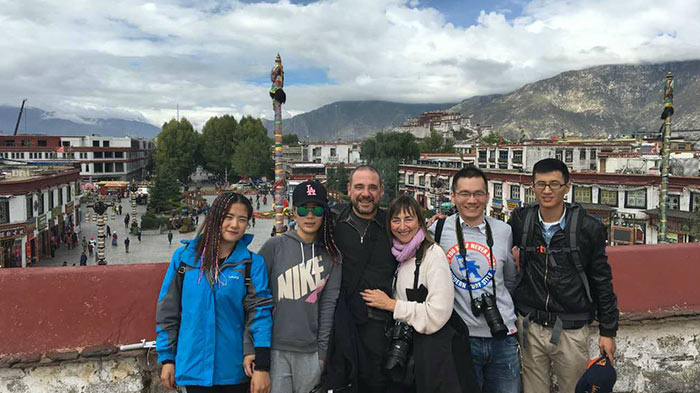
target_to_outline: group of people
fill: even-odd
[[[295,229],[268,239],[257,254],[247,249],[253,237],[245,232],[253,213],[251,201],[238,192],[218,196],[196,237],[175,251],[159,293],[156,317],[158,357],[163,366],[160,379],[168,390],[184,385],[187,392],[382,392],[461,392],[538,393],[551,391],[550,374],[556,375],[560,392],[579,392],[577,385],[589,362],[588,341],[590,322],[598,320],[600,355],[613,362],[619,314],[605,249],[605,232],[602,223],[577,204],[564,202],[570,187],[569,172],[564,162],[548,158],[534,165],[532,186],[538,203],[516,209],[507,223],[484,215],[489,198],[487,176],[476,167],[461,168],[452,179],[451,198],[458,212],[448,217],[436,216],[426,223],[421,206],[410,196],[397,196],[385,210],[378,207],[384,192],[379,172],[371,166],[361,165],[351,172],[347,189],[351,203],[329,207],[326,189],[316,181],[305,181],[293,190]]]

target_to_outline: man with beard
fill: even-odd
[[[388,344],[385,334],[386,323],[393,317],[390,312],[366,306],[359,293],[366,289],[379,289],[387,293],[392,293],[392,281],[396,266],[396,260],[392,254],[386,226],[386,212],[378,207],[384,192],[380,175],[375,168],[363,164],[350,173],[348,188],[351,204],[336,204],[333,209],[335,220],[334,240],[343,257],[341,290],[336,309],[333,344],[329,355],[324,383],[327,388],[350,388],[346,391],[375,393],[386,391],[388,382],[383,370],[382,360]]]

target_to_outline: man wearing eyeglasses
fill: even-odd
[[[459,212],[431,225],[430,230],[445,252],[450,265],[455,293],[454,309],[468,327],[471,354],[465,354],[465,361],[473,360],[475,377],[480,390],[485,393],[520,393],[520,363],[517,348],[516,316],[510,293],[514,286],[516,273],[512,250],[511,228],[504,222],[484,215],[489,198],[487,176],[477,167],[466,167],[457,172],[453,178],[451,198]]]
[[[513,231],[514,245],[520,249],[518,281],[513,295],[518,315],[518,328],[520,332],[523,369],[523,387],[525,393],[550,392],[550,370],[556,375],[561,392],[573,392],[589,361],[588,347],[589,325],[594,318],[599,321],[599,348],[612,362],[615,352],[615,339],[619,315],[616,296],[613,290],[611,269],[605,252],[606,236],[603,225],[598,219],[590,215],[578,204],[564,202],[570,187],[570,174],[565,164],[559,160],[549,158],[537,162],[533,168],[533,188],[538,203],[514,210],[509,221]]]

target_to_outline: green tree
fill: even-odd
[[[384,197],[381,203],[386,204],[396,196],[398,184],[398,167],[400,163],[412,160],[417,160],[420,154],[418,145],[413,135],[409,133],[389,132],[379,132],[373,137],[366,140],[362,143],[361,157],[378,170],[382,177],[384,188]]]
[[[283,134],[282,139],[283,144],[286,145],[294,146],[299,145],[299,139],[296,133],[290,133],[288,134]]]
[[[492,130],[489,134],[484,137],[483,138],[483,142],[487,144],[497,144],[501,138],[500,134]]]
[[[328,173],[327,188],[334,191],[341,192],[345,195],[347,188],[349,171],[345,167],[343,163],[339,163],[339,164],[328,169]]]
[[[271,145],[270,140],[267,136],[267,131],[260,120],[249,117],[245,117],[241,119],[237,128],[235,138],[234,152],[231,163],[236,175],[244,177],[252,177],[265,176],[272,178],[274,163],[271,156]]]
[[[233,173],[231,156],[233,156],[235,147],[234,142],[238,123],[234,117],[230,115],[225,115],[221,117],[213,117],[208,120],[202,129],[201,142],[201,146],[202,156],[206,158],[202,164],[204,168],[222,180],[226,173]]]
[[[174,171],[169,168],[167,164],[163,164],[158,166],[156,170],[156,176],[154,184],[150,191],[148,209],[153,212],[162,212],[171,209],[174,203],[180,200],[182,196]]]
[[[199,154],[199,138],[191,123],[187,119],[183,118],[179,121],[173,119],[163,124],[162,131],[157,135],[155,155],[156,173],[160,167],[165,166],[171,170],[174,174],[176,179],[186,185],[189,181],[189,177],[196,168],[197,164],[197,157]]]
[[[444,139],[440,133],[434,130],[431,130],[430,135],[422,140],[419,144],[419,149],[421,153],[454,153],[454,140],[450,139]]]
[[[694,215],[691,222],[691,235],[694,239],[694,242],[700,242],[700,209],[697,209],[694,213]]]

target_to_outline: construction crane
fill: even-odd
[[[16,136],[18,131],[22,115],[24,106],[27,99],[25,98],[22,102],[16,125],[13,136]]]

